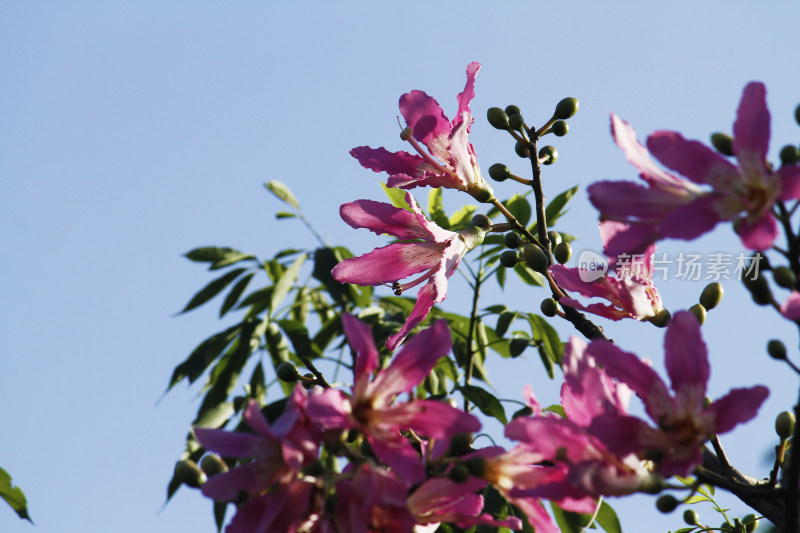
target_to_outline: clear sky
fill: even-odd
[[[437,98],[451,116],[470,60],[483,62],[472,107],[477,117],[472,136],[483,169],[500,160],[523,172],[507,138],[485,123],[485,108],[516,103],[533,122],[545,120],[559,98],[577,96],[581,104],[568,136],[557,142],[560,160],[544,176],[550,197],[571,186],[608,178],[635,179],[636,173],[609,139],[607,112],[613,111],[631,122],[642,136],[657,129],[675,129],[704,142],[712,131],[729,131],[743,86],[752,79],[766,82],[773,119],[772,159],[783,144],[800,138],[791,115],[800,98],[796,32],[800,5],[795,1],[597,2],[406,2],[267,2],[239,1],[1,2],[0,17],[0,464],[25,491],[36,527],[21,521],[0,503],[0,532],[214,532],[210,504],[196,492],[182,489],[162,511],[166,485],[198,404],[199,387],[178,386],[157,405],[172,370],[203,338],[225,327],[210,307],[180,318],[174,315],[211,276],[180,255],[199,245],[228,245],[266,257],[285,246],[314,246],[297,222],[274,220],[279,204],[262,189],[263,181],[281,179],[295,191],[309,218],[330,240],[362,253],[384,242],[370,233],[352,231],[338,219],[338,205],[357,198],[383,199],[376,175],[360,167],[347,151],[361,144],[399,149],[396,102],[401,93],[420,88]],[[753,313],[736,282],[727,282],[728,299],[703,329],[712,352],[712,398],[732,387],[766,382],[773,390],[762,421],[724,440],[747,472],[764,474],[762,458],[773,441],[753,438],[770,434],[774,414],[789,407],[796,396],[797,379],[763,355],[766,339],[780,335],[796,347],[796,333],[763,310]],[[606,324],[607,331],[622,346],[660,363],[662,332],[644,324]],[[532,381],[543,402],[556,400],[552,387],[543,383],[537,355],[531,353],[494,373],[505,392]],[[582,193],[559,228],[582,237],[575,245],[597,248],[596,217]],[[618,505],[626,532],[653,531],[655,512],[648,499]],[[674,282],[661,291],[673,310],[690,306],[703,284]],[[741,250],[726,228],[701,240],[666,250]],[[520,287],[506,295],[510,307],[536,309],[544,292]],[[454,283],[446,307],[464,310],[463,286]],[[457,206],[465,199],[447,190],[447,205]],[[681,527],[678,515],[663,521],[663,529]],[[495,187],[501,197],[516,191],[509,183]]]

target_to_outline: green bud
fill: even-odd
[[[780,266],[773,269],[773,279],[778,286],[788,289],[794,289],[797,282],[797,277],[789,267],[784,266]]]
[[[751,513],[746,515],[742,518],[742,523],[744,524],[746,533],[751,533],[757,529],[758,525],[758,521],[756,515]]]
[[[551,244],[551,247],[555,247],[562,242],[562,238],[560,234],[556,231],[552,230],[549,230],[547,234]]]
[[[698,303],[689,308],[689,311],[693,313],[697,319],[700,325],[704,324],[706,317],[707,311],[706,313],[706,308],[702,305]]]
[[[671,314],[666,308],[662,309],[655,315],[647,319],[651,323],[660,328],[666,327],[669,323],[671,319]]]
[[[562,242],[556,245],[553,253],[556,260],[561,264],[565,264],[571,259],[572,253],[570,243]]]
[[[659,511],[663,513],[671,513],[677,508],[680,503],[680,501],[670,494],[666,494],[659,497],[656,502],[656,506]]]
[[[515,151],[519,157],[526,158],[530,157],[530,151],[527,143],[522,143],[524,142],[517,141],[515,145]]]
[[[285,361],[280,363],[276,369],[277,376],[281,380],[288,383],[293,383],[298,381],[299,375],[298,371],[296,367],[292,362]]]
[[[737,516],[735,519],[734,517],[734,525],[733,529],[735,533],[745,533],[745,528],[741,521]]]
[[[201,470],[195,462],[189,459],[184,459],[176,463],[174,470],[174,478],[184,484],[194,488],[199,488],[206,480],[206,474]]]
[[[549,266],[549,262],[544,252],[535,244],[528,244],[523,247],[523,258],[529,267],[538,272],[545,272]]]
[[[504,110],[498,107],[490,107],[487,112],[487,118],[489,122],[494,128],[502,130],[509,130],[508,116]]]
[[[316,385],[316,376],[313,375],[315,374],[308,372],[310,373],[305,373],[304,376],[308,380],[302,382],[302,386],[307,390],[309,390],[315,387]]]
[[[510,129],[519,131],[523,129],[524,124],[524,120],[521,114],[517,113],[508,115],[508,123]]]
[[[719,305],[724,293],[722,285],[718,282],[714,282],[707,285],[703,290],[699,298],[699,303],[707,310],[713,309]]]
[[[488,216],[484,214],[477,214],[472,217],[471,222],[471,226],[479,228],[485,231],[491,228],[492,224]]]
[[[513,250],[506,250],[500,254],[500,264],[507,268],[513,268],[519,261],[519,257],[517,252]]]
[[[568,133],[569,129],[568,123],[562,120],[558,120],[551,126],[550,131],[558,137],[563,137]]]
[[[508,105],[505,109],[505,111],[509,116],[513,114],[520,114],[520,109],[518,106],[514,105]]]
[[[718,152],[726,156],[733,156],[732,138],[728,135],[720,132],[716,132],[711,135],[711,143]]]
[[[767,347],[767,351],[770,356],[774,359],[779,360],[785,360],[787,357],[787,353],[786,348],[783,342],[777,339],[773,339],[768,342]]]
[[[470,478],[470,473],[467,467],[461,464],[454,464],[448,472],[448,476],[454,483],[460,484],[465,482]]]
[[[683,518],[684,522],[688,525],[698,525],[699,521],[699,515],[695,510],[691,509],[686,509],[683,514]]]
[[[557,161],[558,153],[554,146],[549,145],[540,149],[538,155],[540,160],[543,160],[543,164],[550,165]]]
[[[579,103],[577,99],[573,97],[567,97],[558,102],[553,115],[554,118],[562,120],[568,119],[575,115],[579,107]]]
[[[755,276],[749,275],[743,275],[742,280],[745,286],[750,292],[754,302],[759,305],[768,305],[772,303],[772,294],[766,277],[762,275]]]
[[[199,466],[205,474],[210,478],[228,471],[228,465],[223,461],[219,455],[211,453],[204,455]]]
[[[486,462],[484,458],[475,456],[463,462],[464,465],[471,475],[481,478],[484,475],[486,467]]]
[[[520,337],[516,337],[510,340],[509,347],[509,352],[511,357],[514,358],[520,356],[529,345],[528,339]]]
[[[795,119],[798,124],[800,124],[800,105],[798,105],[795,110]]]
[[[471,449],[472,435],[468,433],[458,433],[451,438],[448,453],[448,455],[457,457],[468,453]]]
[[[779,153],[780,160],[783,165],[792,165],[796,163],[800,158],[800,152],[798,152],[798,148],[793,145],[785,145]]]
[[[548,317],[552,317],[557,314],[558,306],[557,302],[552,298],[548,298],[541,301],[540,309],[543,314]]]
[[[520,235],[513,231],[510,231],[504,235],[504,243],[506,247],[513,249],[519,248],[523,243],[524,241]]]
[[[489,166],[489,176],[494,180],[500,182],[504,181],[510,177],[511,175],[510,171],[507,166],[501,163],[497,163]]]
[[[786,440],[793,435],[795,428],[795,415],[790,411],[783,411],[777,415],[775,422],[775,429],[777,434],[782,440]]]
[[[466,191],[469,194],[479,202],[483,203],[487,203],[492,201],[494,197],[494,193],[490,184],[482,179],[479,182],[468,185]]]

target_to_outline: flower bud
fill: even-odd
[[[540,309],[543,314],[548,317],[552,317],[557,314],[558,306],[557,302],[552,298],[547,298],[542,301],[540,305]]]
[[[524,246],[523,249],[523,257],[528,266],[534,270],[542,273],[546,271],[549,266],[549,262],[544,252],[536,245],[531,243]]]
[[[502,130],[509,130],[508,117],[506,112],[502,109],[498,107],[490,107],[487,112],[487,118],[489,122],[494,128]]]
[[[471,475],[481,478],[484,474],[486,469],[486,463],[485,459],[481,457],[476,456],[468,459],[463,463],[464,465]]]
[[[468,453],[471,449],[472,435],[468,433],[458,433],[451,438],[448,451],[448,455],[458,457]]]
[[[520,356],[529,345],[528,339],[520,337],[516,337],[510,340],[509,347],[509,352],[511,357],[514,358]]]
[[[754,302],[759,305],[769,305],[772,301],[772,294],[767,279],[763,276],[752,276],[744,275],[742,279],[745,286],[750,292]]]
[[[200,467],[207,477],[211,478],[217,475],[228,471],[228,465],[223,461],[219,455],[211,453],[204,456],[201,460]]]
[[[795,415],[790,411],[783,411],[777,415],[775,422],[775,429],[777,434],[782,440],[786,440],[793,435],[795,427]]]
[[[522,143],[524,142],[517,141],[515,145],[515,151],[519,157],[526,158],[530,157],[530,151],[527,143]]]
[[[796,163],[800,158],[800,153],[798,152],[798,148],[793,145],[785,145],[779,153],[780,160],[783,165],[792,165]]]
[[[558,263],[563,264],[567,263],[571,259],[572,253],[571,246],[567,242],[562,242],[555,246],[554,252],[554,256]]]
[[[515,105],[508,105],[505,109],[506,114],[510,116],[510,115],[515,114],[520,114],[521,112],[519,107]]]
[[[800,124],[800,105],[798,105],[795,110],[795,119],[798,124]]]
[[[770,356],[774,359],[779,360],[786,360],[787,356],[786,348],[783,342],[777,339],[773,339],[768,342],[767,347],[767,351]]]
[[[538,156],[540,160],[543,160],[543,164],[548,165],[552,164],[556,161],[558,157],[558,153],[554,146],[548,145],[539,150]]]
[[[174,470],[174,478],[184,484],[194,488],[199,488],[206,480],[206,474],[201,470],[195,462],[189,459],[184,459],[176,463]]]
[[[666,494],[659,497],[656,502],[656,506],[659,511],[663,513],[670,513],[675,510],[680,503],[680,501],[670,494]]]
[[[773,278],[776,284],[779,286],[790,290],[795,288],[797,281],[797,277],[791,269],[791,268],[784,266],[780,266],[773,269]]]
[[[524,120],[521,114],[517,113],[508,115],[508,124],[510,129],[519,131],[523,129],[524,124]]]
[[[460,484],[465,482],[470,478],[470,473],[467,467],[461,464],[454,464],[448,472],[448,476],[454,483]]]
[[[517,252],[513,250],[506,250],[500,254],[500,264],[507,268],[513,268],[519,261],[519,257]]]
[[[648,318],[647,320],[656,326],[660,328],[666,327],[669,323],[671,319],[671,315],[669,311],[664,308],[659,311],[656,315]]]
[[[315,387],[317,383],[316,378],[313,373],[305,373],[303,377],[307,379],[301,383],[305,390],[309,390]]]
[[[757,529],[758,525],[758,521],[755,514],[746,514],[742,519],[742,522],[745,527],[746,533],[751,533]]]
[[[558,102],[553,115],[554,118],[562,120],[568,119],[575,115],[579,107],[579,103],[577,99],[573,97],[567,97]]]
[[[299,380],[299,374],[297,368],[292,362],[285,361],[280,363],[276,369],[277,376],[281,380],[288,383],[293,383]]]
[[[521,236],[512,230],[504,235],[504,242],[506,247],[513,249],[519,248],[524,242]]]
[[[563,137],[568,133],[569,129],[568,123],[562,120],[558,120],[551,126],[550,131],[558,137]]]
[[[494,193],[492,188],[489,184],[481,178],[479,182],[468,185],[466,191],[469,194],[479,202],[484,203],[491,202],[494,198]]]
[[[728,135],[720,132],[716,132],[711,135],[711,143],[718,152],[726,156],[733,156],[732,138]]]
[[[691,509],[687,509],[683,514],[683,518],[684,522],[688,525],[698,525],[699,521],[699,515],[695,510]]]
[[[504,181],[510,177],[511,175],[510,171],[507,166],[501,163],[495,163],[489,167],[489,176],[494,180],[500,182]]]
[[[699,303],[707,310],[711,310],[718,306],[724,293],[722,285],[718,282],[714,282],[707,285],[703,290],[699,298]]]
[[[700,325],[704,324],[706,317],[707,311],[706,313],[706,308],[702,305],[698,303],[689,308],[689,311],[693,313]]]
[[[555,247],[562,242],[562,238],[560,234],[556,231],[552,230],[549,230],[547,234],[550,241],[552,247]]]
[[[485,231],[491,228],[492,224],[488,216],[484,214],[477,214],[472,217],[471,222],[471,226],[479,228]]]

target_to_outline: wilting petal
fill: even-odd
[[[354,228],[366,228],[379,235],[384,233],[392,235],[402,240],[415,239],[431,240],[434,236],[428,229],[426,225],[421,223],[415,214],[404,209],[398,208],[386,203],[363,199],[343,204],[340,208],[340,214],[343,220]]]
[[[769,390],[761,385],[750,388],[741,388],[733,389],[726,395],[712,403],[707,409],[714,414],[716,433],[723,433],[731,430],[740,423],[746,422],[755,417],[761,405],[769,394]]]
[[[746,248],[753,250],[767,250],[772,246],[779,233],[778,227],[776,221],[772,215],[768,212],[763,215],[755,219],[747,218],[742,219],[739,229],[739,233],[743,244]]]
[[[365,285],[381,285],[387,283],[391,283],[434,268],[441,262],[444,245],[439,243],[425,242],[414,242],[412,243],[395,243],[372,251],[357,257],[346,259],[333,268],[332,275],[337,281]]]
[[[696,183],[706,183],[718,189],[725,190],[730,189],[730,184],[739,179],[740,175],[735,167],[721,156],[700,142],[687,140],[678,132],[658,131],[648,137],[647,146],[652,155],[665,166],[681,174]]]
[[[770,115],[766,103],[766,89],[762,83],[751,82],[744,89],[737,113],[737,118],[734,124],[733,133],[733,149],[735,154],[740,157],[747,152],[760,161],[764,161],[767,154],[770,135]]]

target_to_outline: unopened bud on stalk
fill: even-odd
[[[299,374],[297,368],[292,362],[285,361],[280,363],[276,369],[276,373],[279,379],[283,381],[289,383],[293,383],[299,380]]]
[[[797,277],[791,269],[791,268],[784,266],[780,266],[773,269],[773,278],[776,284],[779,286],[790,290],[795,288],[797,281]]]
[[[769,305],[772,301],[772,294],[767,279],[763,276],[752,276],[744,275],[742,279],[745,286],[750,292],[754,302],[759,305]]]
[[[720,132],[717,132],[712,134],[710,139],[711,143],[718,152],[726,156],[733,156],[732,138],[728,135]]]
[[[714,282],[707,285],[703,290],[699,298],[699,303],[707,310],[713,309],[719,305],[724,293],[722,285],[718,282]]]
[[[795,415],[790,411],[783,411],[777,415],[775,422],[775,429],[778,436],[784,441],[793,435],[795,427]]]
[[[519,261],[519,257],[517,252],[513,250],[506,250],[500,254],[500,264],[507,268],[513,268]]]
[[[558,120],[551,126],[550,131],[558,137],[563,137],[568,133],[569,129],[568,123],[562,120]]]
[[[184,459],[176,463],[174,470],[174,478],[184,484],[194,488],[199,488],[206,480],[206,474],[201,470],[195,462],[189,459]]]
[[[577,98],[571,97],[567,97],[558,102],[553,117],[557,119],[564,120],[568,119],[575,115],[578,109],[579,105]]]
[[[523,258],[529,267],[538,272],[544,273],[549,266],[549,262],[543,251],[535,244],[528,244],[523,247]]]
[[[304,389],[309,390],[315,387],[317,383],[314,374],[309,372],[304,374],[305,380],[301,383]]]
[[[470,478],[470,473],[467,467],[461,464],[454,464],[448,472],[448,476],[454,483],[460,484],[465,482]]]
[[[751,533],[757,529],[758,525],[758,521],[756,515],[751,513],[746,515],[742,518],[742,522],[745,527],[745,533]]]
[[[553,253],[555,258],[560,264],[564,264],[568,262],[571,258],[572,254],[571,246],[565,242],[561,242],[555,246]]]
[[[547,234],[550,241],[553,248],[562,242],[562,238],[560,234],[556,231],[552,230],[550,230]]]
[[[670,494],[666,494],[659,497],[656,502],[656,506],[659,511],[663,513],[670,513],[676,509],[680,503],[680,501]]]
[[[510,105],[506,106],[505,111],[509,116],[513,114],[520,114],[521,112],[519,107],[515,105]]]
[[[699,515],[695,510],[691,509],[687,509],[683,514],[683,518],[684,522],[688,525],[698,525],[699,521]]]
[[[706,308],[700,304],[696,304],[689,308],[689,311],[692,312],[697,319],[700,325],[704,324],[706,317],[706,313],[707,315]]]
[[[539,150],[538,156],[540,160],[542,160],[543,164],[548,165],[555,163],[558,157],[558,153],[554,146],[548,145]]]
[[[223,461],[219,455],[211,453],[204,455],[199,466],[205,474],[210,478],[228,471],[228,465]]]
[[[489,229],[492,225],[491,221],[487,215],[483,214],[477,214],[472,217],[471,222],[471,226],[475,227],[480,228],[485,231]]]
[[[647,319],[651,323],[660,328],[666,327],[669,323],[671,319],[671,313],[665,308],[660,310],[657,314]]]
[[[783,342],[777,339],[773,339],[768,342],[767,347],[767,351],[770,356],[774,359],[779,360],[786,360],[787,356],[786,348]]]
[[[798,124],[800,124],[800,105],[798,105],[795,110],[795,119]]]
[[[552,298],[547,298],[541,302],[540,309],[544,315],[548,317],[552,317],[557,314],[558,306],[557,302]]]
[[[512,230],[504,235],[504,242],[505,246],[511,249],[515,249],[520,247],[524,242],[521,236]]]
[[[515,151],[519,157],[526,158],[530,157],[530,151],[527,143],[522,143],[524,142],[517,141],[515,145]]]
[[[509,130],[508,116],[504,110],[498,107],[492,107],[487,110],[487,118],[489,122],[494,128],[502,130]]]
[[[511,173],[507,166],[501,163],[497,163],[489,166],[489,176],[494,180],[500,182],[504,181],[510,177]]]
[[[521,114],[517,113],[508,115],[508,124],[510,129],[520,131],[523,129],[524,124],[524,120]]]
[[[783,165],[792,165],[796,163],[800,158],[800,153],[798,152],[798,148],[793,145],[785,145],[779,153],[780,160]]]

